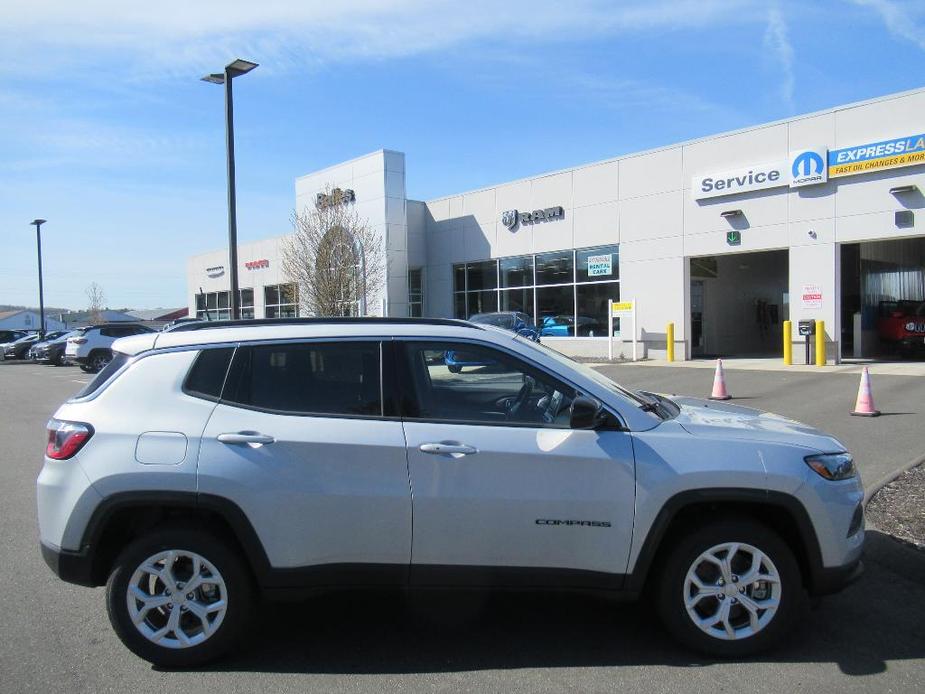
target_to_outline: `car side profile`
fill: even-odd
[[[194,666],[224,654],[245,634],[258,595],[281,598],[315,590],[376,587],[589,590],[627,599],[647,594],[671,635],[697,651],[728,657],[749,655],[779,643],[807,608],[807,598],[837,591],[859,576],[864,535],[863,491],[851,456],[837,439],[797,422],[737,405],[632,391],[536,342],[493,327],[436,318],[202,322],[119,340],[112,361],[49,421],[44,465],[37,481],[41,553],[61,579],[86,586],[105,586],[109,620],[126,646],[142,658],[166,667]],[[464,353],[481,366],[454,373],[446,363],[447,352]]]

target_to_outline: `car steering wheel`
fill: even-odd
[[[525,375],[523,384],[520,390],[510,403],[505,414],[505,417],[508,421],[518,415],[532,392],[536,383],[535,379],[531,376]]]

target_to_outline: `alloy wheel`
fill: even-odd
[[[159,552],[145,559],[135,570],[128,584],[126,596],[129,616],[133,624],[146,639],[159,646],[172,649],[188,648],[203,643],[219,629],[227,613],[228,597],[224,580],[214,565],[200,555],[190,551],[172,549]]]
[[[713,546],[698,556],[691,565],[685,577],[682,596],[688,616],[700,630],[717,639],[733,641],[751,637],[765,629],[773,620],[781,601],[782,583],[777,568],[768,556],[759,549],[746,543],[729,542]]]

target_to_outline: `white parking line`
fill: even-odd
[[[71,378],[72,382],[83,384],[86,384],[90,382],[87,380],[82,380],[72,379]]]

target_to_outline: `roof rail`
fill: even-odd
[[[434,325],[464,327],[479,329],[484,329],[479,326],[464,320],[440,318],[350,317],[305,317],[303,318],[273,318],[200,321],[179,323],[166,330],[170,332],[193,331],[208,329],[263,326],[261,325],[331,325],[394,324],[417,325]]]

